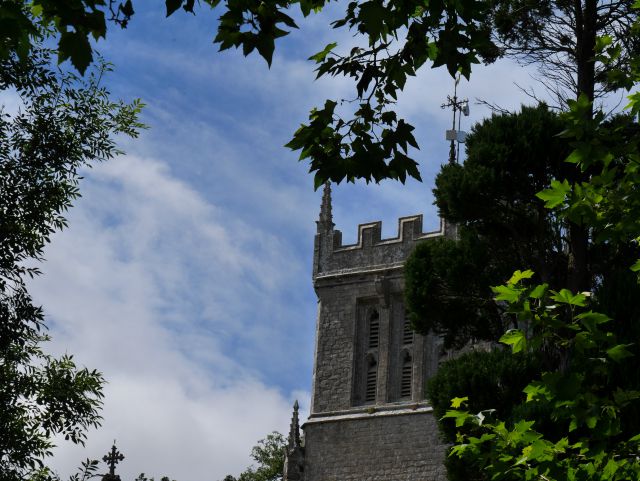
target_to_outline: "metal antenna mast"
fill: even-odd
[[[446,140],[450,140],[449,162],[452,163],[459,161],[459,144],[465,142],[466,132],[460,130],[461,117],[459,113],[463,113],[465,117],[469,115],[469,104],[468,99],[458,99],[457,94],[457,87],[461,77],[459,73],[458,73],[455,79],[454,86],[454,96],[447,95],[447,102],[441,105],[442,110],[451,107],[453,112],[452,129],[446,131]],[[458,118],[458,130],[456,130],[456,115]],[[456,150],[456,140],[458,145]]]

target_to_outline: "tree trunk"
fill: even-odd
[[[576,98],[585,95],[592,103],[594,99],[595,81],[595,56],[597,13],[597,0],[575,0],[574,4],[576,23],[576,60],[577,88]],[[584,226],[570,222],[568,228],[569,239],[568,286],[572,291],[581,291],[590,289],[590,278],[588,264],[588,249],[589,235],[588,231]],[[577,183],[586,179],[587,175],[575,169],[570,181]],[[591,120],[593,113],[593,107],[585,115],[585,121]]]

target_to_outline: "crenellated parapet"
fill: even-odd
[[[318,222],[318,231],[315,239],[313,275],[315,281],[326,276],[341,275],[350,273],[371,272],[402,266],[418,242],[443,236],[450,237],[455,237],[454,227],[441,220],[439,229],[431,232],[423,232],[423,215],[416,215],[400,218],[398,222],[398,233],[396,237],[385,239],[381,237],[382,225],[380,221],[359,225],[356,244],[342,245],[342,232],[334,228],[333,223],[329,221]]]

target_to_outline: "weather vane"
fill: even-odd
[[[452,129],[446,131],[446,140],[450,141],[449,163],[454,163],[459,160],[459,144],[465,142],[466,136],[466,132],[460,130],[461,112],[465,116],[469,116],[469,103],[468,99],[458,99],[457,94],[457,87],[461,77],[460,72],[456,76],[454,84],[454,93],[453,97],[447,95],[447,102],[441,105],[441,109],[452,108],[453,114]],[[458,128],[456,131],[456,117],[458,121]],[[458,144],[456,152],[456,140]]]

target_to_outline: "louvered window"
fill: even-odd
[[[407,345],[408,344],[412,344],[414,339],[414,333],[411,327],[409,318],[408,317],[404,319],[403,334],[403,344]]]
[[[369,322],[369,349],[373,349],[378,348],[379,342],[380,325],[379,320],[379,315],[377,311],[373,311],[370,317]]]
[[[402,366],[401,377],[400,396],[403,398],[410,398],[412,393],[412,361],[411,357],[407,355],[404,359],[403,365]]]
[[[385,338],[381,338],[381,321],[378,304],[372,299],[367,299],[358,307],[358,312],[354,348],[357,361],[354,365],[354,371],[352,391],[352,402],[354,406],[366,404],[375,404],[378,396],[377,387],[378,381],[383,381],[378,376],[378,356],[381,343],[385,342]]]
[[[376,398],[377,378],[377,363],[372,360],[369,365],[367,372],[366,381],[365,402],[374,402]]]

